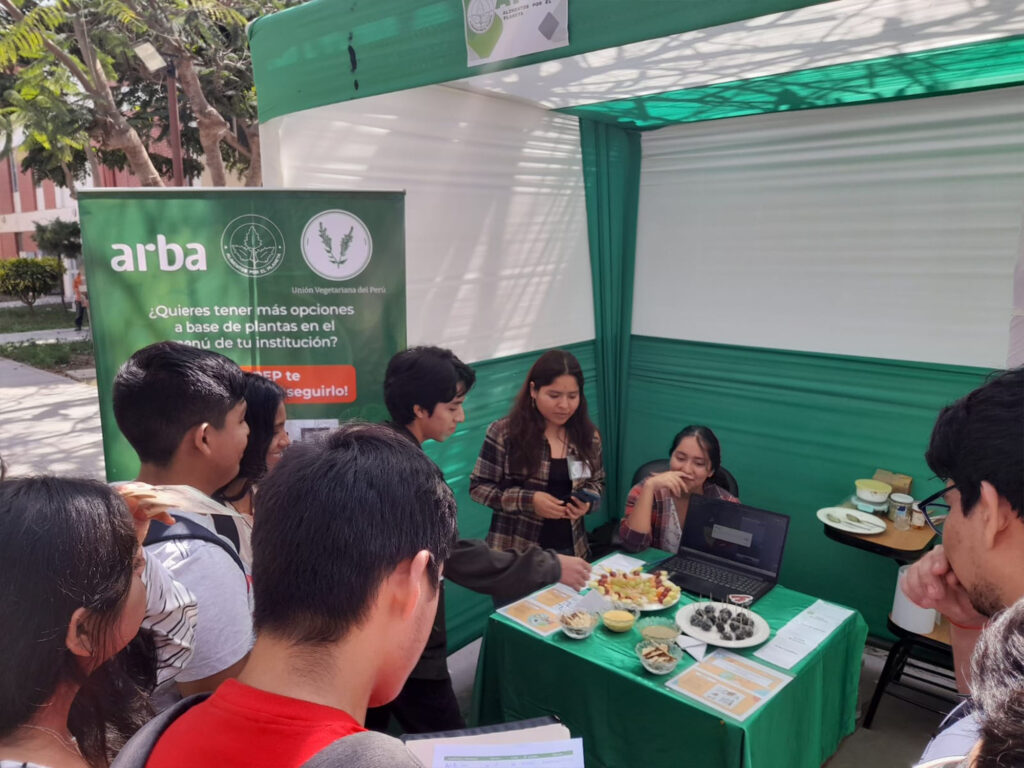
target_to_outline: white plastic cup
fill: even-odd
[[[938,619],[938,613],[933,609],[925,609],[912,602],[904,593],[901,584],[910,565],[900,567],[895,592],[891,616],[893,623],[915,634],[926,635],[932,632]]]

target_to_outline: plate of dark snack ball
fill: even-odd
[[[753,611],[730,604],[711,601],[692,603],[683,607],[677,612],[675,620],[678,627],[686,634],[710,645],[728,648],[743,648],[758,645],[766,641],[770,635],[770,629],[766,621]]]

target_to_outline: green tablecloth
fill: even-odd
[[[574,736],[583,736],[587,768],[653,768],[657,766],[699,766],[703,768],[817,768],[835,752],[841,739],[854,731],[859,677],[867,625],[856,611],[822,645],[787,672],[795,678],[744,723],[736,722],[663,687],[671,676],[655,677],[644,672],[633,650],[640,637],[635,630],[618,636],[599,627],[589,639],[575,642],[560,632],[545,639],[499,614],[491,615],[485,632],[474,696],[474,717],[480,725],[552,714],[563,720]],[[777,586],[754,606],[775,632],[816,600],[810,596]],[[650,562],[666,555],[655,549],[636,556]],[[696,662],[686,654],[676,673]],[[755,649],[736,651],[750,657]],[[684,592],[680,606],[691,600]],[[675,616],[676,607],[661,614]]]

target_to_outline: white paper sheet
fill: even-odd
[[[636,568],[644,568],[647,564],[645,561],[625,555],[620,553],[616,553],[598,562],[593,564],[592,570],[595,578],[603,572],[614,570],[619,571],[631,571]]]
[[[679,647],[692,656],[696,661],[702,661],[707,651],[707,644],[697,639],[684,634],[681,634],[675,638],[675,642]]]
[[[790,669],[826,640],[828,636],[853,614],[852,610],[822,600],[818,600],[777,631],[774,638],[753,654],[759,658],[785,669]]]
[[[435,746],[432,768],[464,768],[469,765],[475,768],[584,768],[582,738],[561,741],[503,745],[460,744]]]

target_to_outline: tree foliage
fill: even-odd
[[[55,286],[63,271],[58,261],[52,258],[36,259],[18,258],[4,262],[0,275],[0,292],[16,296],[31,309],[38,297],[46,294]]]
[[[149,73],[133,50],[136,43],[151,42],[176,69],[179,85],[179,111],[187,177],[196,177],[206,166],[215,185],[224,185],[228,169],[246,174],[247,185],[262,184],[258,153],[259,135],[251,61],[244,26],[256,17],[296,4],[300,0],[0,0],[0,70],[15,74],[14,84],[0,82],[0,131],[21,130],[27,138],[21,155],[23,168],[73,190],[91,166],[95,178],[99,165],[129,169],[146,185],[161,185],[170,174],[170,156],[166,147],[168,112],[165,71]]]

